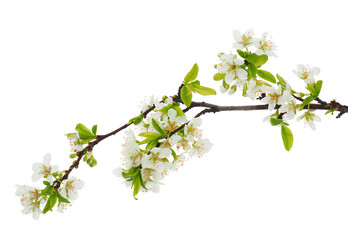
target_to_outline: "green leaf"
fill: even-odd
[[[248,73],[250,74],[250,78],[256,78],[257,69],[255,65],[251,63],[249,63],[248,66]]]
[[[136,196],[139,192],[141,185],[140,174],[136,175],[133,179],[132,183],[133,191],[133,197],[137,200]]]
[[[187,74],[184,79],[184,84],[186,84],[196,79],[196,78],[198,74],[199,69],[197,64],[195,63],[192,68]]]
[[[276,83],[276,80],[274,76],[270,72],[263,70],[257,70],[257,75],[265,80],[270,81],[268,82]]]
[[[51,195],[48,200],[43,210],[43,212],[44,214],[48,212],[50,210],[52,210],[55,205],[57,201],[57,193],[52,195]]]
[[[149,137],[153,137],[154,135],[155,139],[159,134],[156,132],[143,132],[139,134],[139,136],[147,138]]]
[[[145,190],[148,190],[145,185],[143,181],[143,179],[140,171],[139,174],[140,178],[139,176],[141,185]]]
[[[290,151],[291,147],[292,149],[293,143],[293,135],[291,131],[287,126],[283,125],[281,127],[281,133],[283,141],[284,146],[287,151]]]
[[[216,95],[216,91],[214,89],[202,86],[195,84],[189,84],[193,92],[197,93],[201,95],[207,96],[208,95]]]
[[[284,87],[286,87],[286,81],[278,74],[276,74],[276,76],[280,84]]]
[[[97,132],[97,125],[94,125],[92,128],[92,132],[95,136]]]
[[[245,58],[247,61],[252,63],[258,67],[259,67],[266,63],[268,59],[268,56],[266,55],[258,55],[255,53],[253,53],[251,54]]]
[[[137,125],[141,123],[143,119],[143,114],[141,113],[140,115],[133,118],[129,120],[129,123],[133,122],[134,125]]]
[[[74,159],[76,156],[76,154],[71,154],[68,156],[72,159]]]
[[[237,52],[242,58],[246,58],[248,55],[248,53],[238,49]]]
[[[314,96],[316,96],[316,90],[314,84],[307,84],[306,89]]]
[[[322,86],[323,82],[324,81],[320,80],[316,82],[314,86],[315,87],[316,95],[317,96],[319,96]]]
[[[162,135],[165,135],[164,131],[163,131],[154,118],[152,118],[152,124],[155,129]]]
[[[224,79],[226,74],[224,73],[216,73],[213,77],[213,78],[215,81],[219,81],[223,79]]]
[[[70,203],[70,201],[69,200],[65,198],[61,195],[58,193],[57,196],[59,201],[62,202],[66,203]]]
[[[272,126],[275,126],[280,124],[284,121],[282,119],[274,118],[270,118],[270,122]]]
[[[78,133],[79,134],[79,138],[83,140],[91,140],[95,138],[95,136],[87,127],[80,123],[78,124],[77,125],[75,129]]]
[[[138,144],[140,145],[151,142],[162,137],[164,135],[157,133],[151,133],[151,135],[147,135],[146,139],[145,139]],[[140,137],[141,136],[145,134],[140,135],[139,133]]]
[[[47,186],[50,186],[50,182],[46,181],[43,181],[43,184]]]
[[[181,98],[184,104],[188,107],[191,105],[192,99],[192,94],[191,90],[189,90],[187,86],[183,86],[181,89],[180,96],[181,94]]]
[[[177,113],[177,117],[182,116],[186,115],[185,114],[182,109],[178,106],[176,106],[175,108],[174,106],[174,111],[175,109]]]
[[[317,98],[314,96],[308,96],[307,99],[306,97],[302,103],[302,106],[306,106],[307,105],[311,102]]]

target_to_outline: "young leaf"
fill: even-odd
[[[293,135],[291,131],[287,126],[283,125],[281,127],[281,133],[283,141],[284,146],[287,151],[290,151],[291,147],[292,149],[293,143]]]
[[[87,127],[80,123],[78,124],[77,125],[75,129],[78,133],[79,134],[79,138],[83,140],[91,140],[95,138],[95,136]]]
[[[67,199],[63,197],[63,196],[58,193],[57,194],[58,199],[60,202],[69,203],[71,202]]]
[[[245,58],[249,55],[248,54],[247,52],[243,52],[243,51],[238,49],[237,52],[242,58]]]
[[[257,75],[262,78],[270,82],[275,83],[276,83],[276,80],[274,76],[270,72],[263,70],[257,70]]]
[[[192,94],[191,90],[189,90],[187,86],[183,86],[181,89],[180,95],[182,100],[184,104],[188,107],[191,105],[192,99]]]
[[[133,179],[132,183],[133,191],[133,196],[135,199],[136,200],[137,200],[136,196],[139,192],[141,184],[140,175],[139,173],[138,175],[136,175]]]
[[[193,92],[200,93],[198,94],[206,96],[209,95],[216,95],[216,91],[214,89],[202,86],[195,84],[189,84],[189,85]]]
[[[150,136],[149,136],[145,139],[138,144],[140,145],[151,142],[162,137],[162,134],[156,133],[154,134],[153,134]]]
[[[317,96],[319,96],[322,86],[323,81],[321,80],[320,80],[316,82],[314,86],[315,87],[316,95]]]
[[[306,106],[307,105],[311,102],[317,98],[314,96],[308,96],[307,99],[306,97],[302,103],[302,106]]]
[[[270,121],[271,125],[274,126],[281,124],[283,121],[282,119],[275,118],[271,118]]]
[[[95,136],[97,132],[97,125],[94,125],[92,128],[92,132]]]
[[[215,81],[219,81],[223,79],[224,79],[226,74],[224,73],[216,73],[213,77],[213,78]]]
[[[250,78],[256,78],[257,69],[255,65],[251,63],[249,63],[248,66],[248,73],[250,74]]]
[[[196,78],[198,74],[198,65],[195,63],[192,68],[187,74],[184,79],[184,84],[186,84],[196,79]]]
[[[258,55],[255,53],[253,53],[251,54],[245,58],[247,61],[252,63],[258,67],[259,67],[266,63],[268,59],[268,56],[266,55]]]
[[[142,122],[143,118],[143,114],[140,114],[140,115],[133,118],[129,120],[129,123],[133,122],[134,125],[137,125]]]
[[[163,131],[154,118],[152,118],[152,124],[153,126],[160,134],[165,135],[164,131]]]

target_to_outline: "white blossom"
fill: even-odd
[[[83,150],[83,144],[79,144],[78,142],[79,138],[78,133],[74,133],[72,134],[68,134],[67,136],[69,141],[70,141],[69,145],[70,144],[72,154],[73,153],[77,153]]]
[[[46,181],[50,182],[52,184],[54,179],[52,175],[54,172],[58,171],[58,167],[59,166],[55,165],[50,166],[51,156],[50,154],[46,154],[43,159],[43,163],[34,163],[32,167],[32,169],[34,172],[33,176],[32,174],[32,179],[34,182],[39,180],[42,177],[44,177]]]
[[[247,72],[243,69],[240,66],[244,64],[244,60],[238,59],[237,60],[237,55],[231,54],[222,54],[220,57],[221,63],[217,65],[217,71],[220,73],[225,73],[225,79],[226,83],[230,84],[233,80],[238,79],[246,80],[247,78]]]
[[[78,198],[78,190],[79,190],[84,187],[84,183],[82,180],[78,179],[75,177],[70,177],[70,178],[64,181],[63,180],[63,185],[60,190],[60,194],[64,197],[66,198],[74,201],[75,200]]]
[[[192,148],[189,151],[189,153],[190,157],[194,156],[201,157],[206,153],[211,150],[212,146],[212,143],[207,139],[198,139],[197,141],[192,144]]]
[[[200,127],[202,123],[202,120],[199,118],[194,118],[185,126],[184,131],[184,133],[188,139],[193,140],[195,139],[193,138],[200,138],[202,135],[202,130],[198,129],[198,127]]]
[[[32,214],[33,218],[37,220],[42,212],[41,208],[40,210],[40,205],[46,204],[44,200],[39,201],[39,190],[33,187],[25,185],[16,185],[17,189],[15,194],[20,197],[21,204],[25,207],[22,211],[23,214]]]
[[[310,126],[310,127],[312,130],[316,130],[316,127],[314,121],[320,122],[321,120],[321,118],[320,117],[315,115],[316,114],[310,111],[306,111],[304,114],[300,115],[297,119],[299,122],[301,119],[305,119],[304,120],[305,127]]]
[[[235,42],[233,45],[234,48],[238,49],[242,49],[246,47],[252,46],[253,44],[253,31],[254,30],[250,29],[242,35],[241,32],[236,30],[234,30],[233,34]]]
[[[279,112],[282,113],[286,113],[283,117],[284,120],[291,120],[295,117],[297,108],[296,105],[296,101],[294,98],[290,103],[286,103],[282,104],[280,108],[279,107]]]
[[[306,84],[313,84],[315,80],[314,81],[314,76],[318,75],[320,73],[320,69],[317,67],[312,67],[314,68],[307,67],[302,64],[298,64],[297,66],[297,70],[293,70],[296,75],[301,79],[305,81]]]
[[[261,55],[265,54],[268,56],[275,56],[277,55],[273,52],[276,50],[276,47],[273,41],[268,39],[267,40],[268,32],[264,32],[261,39],[259,38],[255,38],[254,41],[254,45],[257,49],[256,53],[257,55]]]

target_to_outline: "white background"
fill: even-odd
[[[97,123],[100,135],[117,128],[139,113],[138,106],[145,96],[173,95],[191,66],[197,61],[200,68],[199,79],[203,85],[219,90],[220,83],[212,80],[218,52],[232,50],[233,30],[245,31],[252,27],[257,36],[268,30],[278,47],[278,58],[271,58],[264,69],[281,74],[296,90],[304,90],[304,85],[292,72],[298,63],[321,67],[320,79],[324,80],[321,97],[328,102],[334,98],[348,105],[347,88],[347,16],[343,1],[106,1],[4,1],[0,2],[0,36],[1,172],[1,235],[8,239],[61,238],[147,239],[348,239],[348,191],[347,126],[348,116],[344,115],[341,119],[319,113],[323,120],[314,132],[296,121],[290,125],[296,139],[290,153],[283,148],[279,129],[261,121],[268,111],[240,113],[233,112],[204,115],[203,120],[204,135],[214,143],[213,150],[200,159],[190,159],[178,173],[172,173],[166,178],[159,194],[142,194],[136,202],[132,197],[132,193],[112,174],[112,170],[121,164],[121,146],[124,134],[119,134],[100,143],[94,150],[99,165],[93,169],[83,164],[71,174],[84,180],[86,185],[80,192],[79,199],[63,214],[52,212],[36,221],[20,212],[22,207],[14,193],[16,184],[31,185],[32,163],[41,161],[44,154],[50,152],[53,157],[52,163],[65,170],[70,165],[68,142],[63,134],[74,131],[75,124],[81,122],[90,127]],[[194,100],[200,100],[227,105],[256,104],[240,97],[219,94],[213,97],[194,96]]]

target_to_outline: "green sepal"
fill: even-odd
[[[267,71],[263,70],[257,70],[257,75],[265,80],[266,80],[272,83],[276,83],[276,79],[273,75],[273,74]]]
[[[287,151],[290,151],[291,147],[292,149],[293,143],[293,135],[291,131],[287,126],[283,125],[281,127],[281,133],[283,141],[284,146]]]
[[[199,69],[197,64],[195,63],[192,68],[187,74],[184,79],[184,84],[186,84],[196,79],[198,74]]]
[[[224,73],[216,73],[213,77],[213,78],[215,81],[219,81],[224,79],[226,74]]]
[[[182,87],[180,93],[181,98],[184,104],[188,107],[191,105],[192,99],[192,92],[186,85]]]
[[[85,126],[83,124],[79,123],[80,124],[77,124],[75,129],[78,133],[80,139],[83,140],[89,141],[95,138],[95,135]]]

